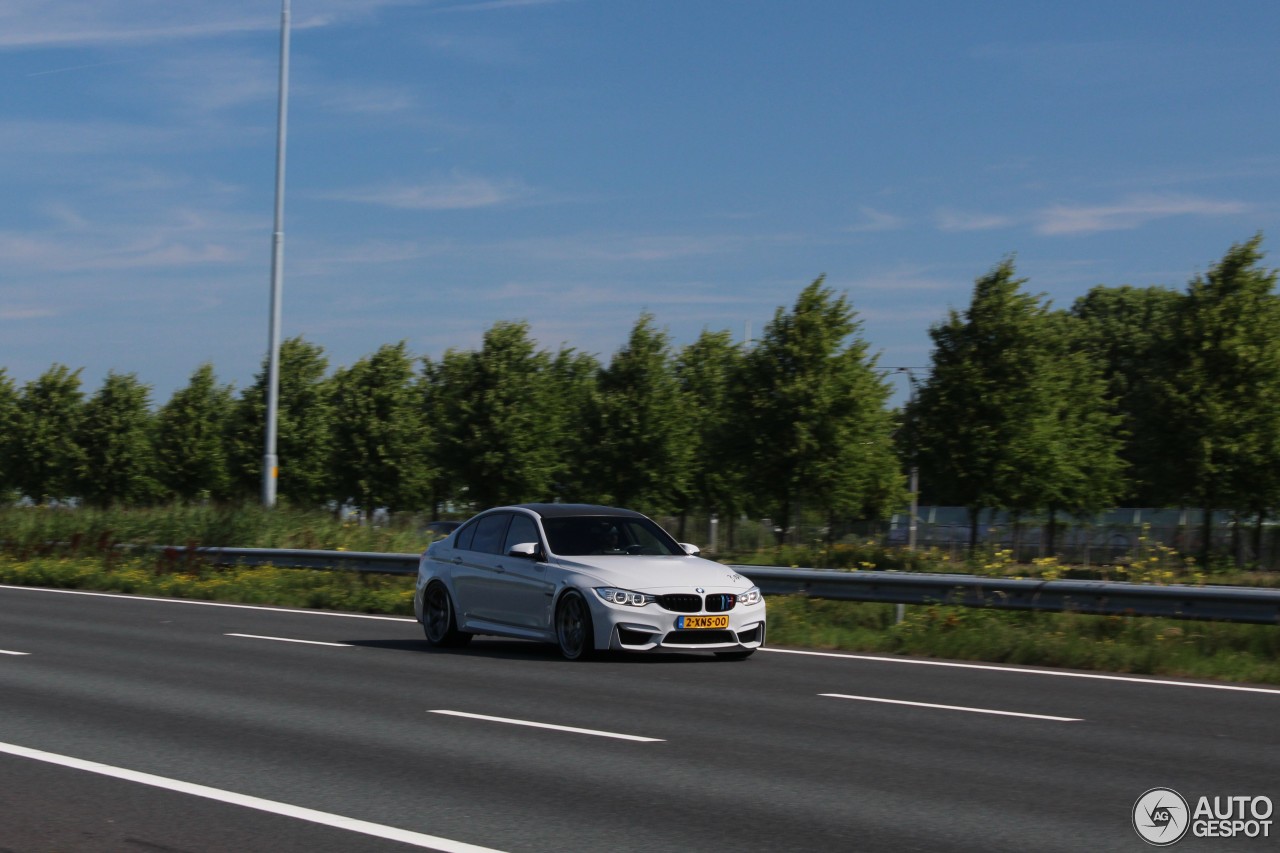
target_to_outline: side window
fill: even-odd
[[[502,550],[503,554],[509,553],[511,548],[519,544],[532,542],[537,543],[540,539],[536,524],[531,517],[521,514],[515,514],[512,518]]]
[[[458,549],[467,550],[471,550],[472,540],[476,529],[478,525],[475,523],[471,523],[464,526],[457,531],[454,538],[454,547]]]
[[[497,513],[479,519],[471,546],[471,550],[494,554],[502,553],[502,546],[508,524],[511,519],[511,513]]]

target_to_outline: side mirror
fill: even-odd
[[[515,544],[508,552],[508,556],[516,558],[533,559],[538,559],[540,554],[540,545],[534,542]]]
[[[698,546],[687,543],[680,543],[680,546],[687,555],[695,556],[700,554],[701,550]]]

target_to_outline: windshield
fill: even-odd
[[[543,518],[542,522],[551,552],[563,556],[614,555],[682,556],[686,554],[675,541],[655,523],[646,518],[606,516],[580,516],[572,517]]]

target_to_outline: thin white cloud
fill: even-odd
[[[0,307],[0,321],[10,321],[27,320],[47,318],[57,316],[57,312],[53,309],[45,308],[23,309],[13,309]]]
[[[179,133],[171,129],[109,121],[101,121],[0,119],[0,157],[11,157],[24,154],[39,154],[43,160],[54,155],[69,155],[115,151],[127,153],[174,145],[179,139]]]
[[[130,63],[139,61],[135,59],[122,59],[102,62],[75,65],[28,73],[23,76],[28,77],[36,77],[67,73]]]
[[[455,174],[449,177],[410,185],[387,185],[328,193],[321,196],[327,199],[369,204],[400,209],[437,211],[475,209],[504,206],[528,201],[533,192],[520,181],[499,181],[476,176]]]
[[[907,223],[903,218],[892,214],[869,207],[863,206],[858,210],[862,220],[844,229],[850,232],[856,233],[873,232],[879,232],[902,229]]]
[[[1035,232],[1046,235],[1083,234],[1134,229],[1155,220],[1178,216],[1210,217],[1236,215],[1249,212],[1253,207],[1245,203],[1236,201],[1224,201],[1186,196],[1164,195],[1135,195],[1110,204],[1098,205],[1057,205],[1047,208],[1036,215]]]
[[[371,85],[363,86],[338,85],[327,87],[321,99],[324,106],[335,111],[366,115],[389,115],[408,112],[416,109],[415,99],[409,92],[398,88]]]
[[[202,38],[267,29],[267,20],[245,21],[231,21],[204,22],[196,24],[148,27],[142,26],[115,26],[104,24],[96,27],[84,25],[63,31],[36,27],[0,32],[0,48],[62,47],[89,44],[131,43]],[[49,73],[71,69],[52,69]],[[43,72],[34,72],[33,76]]]
[[[193,267],[242,261],[244,256],[243,248],[216,241],[175,239],[171,234],[152,236],[125,244],[114,243],[100,234],[97,239],[87,240],[79,237],[0,234],[0,262],[18,273],[37,272],[42,274],[110,270]]]
[[[266,245],[267,225],[265,216],[246,216],[179,207],[164,208],[141,220],[129,220],[109,212],[92,217],[65,202],[50,202],[39,207],[53,222],[53,227],[26,231],[0,231],[0,265],[12,275],[23,277],[111,270],[184,269],[190,272],[241,262]]]
[[[348,245],[318,245],[308,244],[295,251],[286,262],[291,272],[307,275],[323,275],[329,273],[337,266],[354,266],[365,267],[383,264],[402,264],[464,251],[450,241],[407,241],[372,240]]]
[[[465,1],[461,2],[453,2],[442,6],[438,11],[445,12],[473,12],[555,5],[567,2],[575,2],[575,0],[475,0],[471,2]]]
[[[1009,227],[1015,224],[1016,220],[1007,216],[993,214],[942,210],[937,213],[936,217],[937,225],[941,230],[951,232],[961,232],[991,230]]]
[[[28,49],[85,45],[117,45],[213,38],[252,32],[279,30],[280,24],[279,3],[264,3],[259,0],[222,0],[210,3],[174,3],[169,0],[65,0],[56,4],[41,0],[8,0],[0,11],[0,49]],[[300,30],[329,25],[337,21],[363,18],[387,6],[403,5],[406,0],[309,0],[305,7],[291,12],[291,28]]]
[[[837,282],[833,285],[854,294],[869,292],[913,292],[920,293],[953,291],[959,283],[968,284],[959,279],[937,274],[928,267],[904,267],[864,276],[848,282]]]
[[[234,108],[246,104],[273,103],[278,95],[278,60],[270,54],[260,55],[245,51],[212,49],[184,51],[181,55],[150,63],[143,71],[150,92],[161,94],[182,108],[185,114],[201,115]]]
[[[456,33],[433,33],[424,37],[423,43],[435,53],[446,56],[484,65],[503,66],[522,63],[526,58],[524,51],[518,42],[509,38],[489,36],[463,35]]]
[[[625,235],[578,234],[559,238],[519,240],[508,245],[518,253],[544,260],[562,261],[647,262],[663,261],[718,254],[736,250],[752,240],[749,236],[728,234],[696,235],[671,234]]]
[[[754,305],[761,300],[747,294],[719,292],[704,283],[683,281],[656,282],[639,294],[633,284],[620,284],[609,285],[597,282],[570,284],[558,279],[543,281],[509,281],[487,293],[484,298],[489,301],[538,306],[542,312],[553,316],[585,304],[627,306],[642,303],[649,306],[715,306]]]

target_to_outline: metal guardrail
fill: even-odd
[[[1155,616],[1180,619],[1280,625],[1280,590],[1249,587],[1168,585],[1162,586],[1105,581],[1004,579],[971,575],[801,569],[730,565],[731,569],[751,579],[766,594],[801,594],[824,599],[925,605],[942,604],[998,609],[1114,615]],[[419,559],[417,554],[278,549],[221,548],[165,548],[165,553],[174,559],[188,554],[221,564],[259,565],[415,575]]]
[[[1180,619],[1280,625],[1280,590],[1248,587],[1167,585],[1163,586],[1104,581],[1007,579],[968,575],[768,568],[732,565],[733,569],[748,577],[766,594],[805,594],[816,598],[913,604],[946,604],[997,609],[1060,612],[1069,611],[1089,614],[1155,616]]]
[[[272,565],[285,568],[304,568],[353,571],[402,575],[417,575],[420,554],[293,549],[270,549],[205,547],[187,548],[165,545],[161,549],[169,559],[178,559],[184,556],[194,556],[222,565]]]

